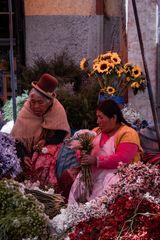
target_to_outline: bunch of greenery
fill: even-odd
[[[6,102],[3,107],[2,110],[3,110],[4,120],[9,121],[13,120],[13,108],[12,97],[10,100],[6,101]],[[22,107],[25,101],[27,100],[28,96],[28,91],[26,90],[25,89],[24,94],[23,92],[21,96],[17,96],[16,99],[16,107],[17,115],[18,113]]]
[[[56,91],[58,100],[61,102],[64,107],[66,111],[69,123],[71,128],[74,129],[91,129],[95,127],[96,125],[96,117],[95,112],[97,104],[98,88],[98,83],[97,83],[90,78],[89,78],[84,81],[83,82],[81,87],[79,91],[78,92],[72,91],[71,92],[67,89],[61,87]]]
[[[0,181],[0,240],[4,240],[11,239],[17,240],[36,237],[36,239],[43,240],[49,239],[48,226],[45,217],[43,205],[42,205],[30,194],[25,194],[22,186],[17,182],[13,180],[8,180],[4,179]]]
[[[31,87],[31,83],[34,81],[38,81],[40,77],[43,73],[48,73],[54,76],[58,79],[59,83],[59,85],[62,85],[71,82],[69,83],[74,83],[74,87],[76,91],[79,87],[81,84],[82,75],[81,77],[82,72],[79,67],[79,66],[74,63],[67,55],[66,53],[62,53],[60,56],[56,56],[52,59],[45,59],[41,57],[37,57],[34,62],[32,66],[30,66],[22,67],[21,88],[24,89],[30,89]]]

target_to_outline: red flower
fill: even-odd
[[[110,214],[105,217],[101,218],[91,218],[90,220],[81,222],[76,226],[74,232],[70,233],[69,236],[71,240],[113,240],[120,235],[122,240],[151,240],[149,239],[155,240],[159,239],[160,233],[160,205],[155,203],[150,202],[146,199],[141,199],[137,197],[132,198],[127,195],[123,196],[119,196],[114,203],[110,204],[108,207]]]

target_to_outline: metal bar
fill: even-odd
[[[103,37],[104,30],[103,32],[104,24],[104,1],[102,0],[96,0],[96,22],[97,30],[96,28],[97,36],[97,52],[96,54],[98,55],[103,52],[103,39],[104,35]]]
[[[136,2],[135,0],[132,0],[133,9],[134,13],[135,19],[137,30],[140,46],[142,58],[143,59],[143,63],[146,77],[147,83],[148,92],[151,106],[153,118],[155,126],[156,133],[158,142],[159,150],[160,148],[160,132],[158,122],[158,118],[155,106],[153,94],[151,86],[151,83],[149,74],[146,60],[144,51],[144,47],[142,37],[139,21],[137,9]]]
[[[16,82],[14,74],[14,63],[13,58],[14,60],[13,55],[13,27],[12,10],[12,4],[11,0],[8,0],[9,12],[9,27],[10,43],[10,49],[9,53],[10,65],[11,84],[12,93],[13,113],[13,119],[15,123],[16,117]]]
[[[158,17],[157,26],[157,37],[156,52],[156,82],[157,86],[156,95],[156,100],[157,106],[156,104],[157,109],[158,119],[160,119],[160,100],[159,96],[160,90],[160,67],[159,69],[160,63],[160,5],[158,6],[157,4],[157,15],[158,13],[157,19]],[[160,1],[159,2],[160,4]]]

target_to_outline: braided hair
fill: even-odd
[[[97,110],[101,111],[101,112],[109,118],[112,118],[115,114],[117,117],[117,123],[122,123],[126,124],[126,125],[131,127],[131,124],[126,121],[123,116],[123,114],[119,106],[115,101],[111,99],[106,99],[108,100],[105,100],[99,103],[96,109]]]

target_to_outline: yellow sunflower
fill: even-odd
[[[88,63],[86,58],[82,58],[82,60],[80,62],[80,69],[83,70],[87,67]]]
[[[140,86],[141,85],[137,82],[133,82],[131,85],[132,88],[139,88]]]
[[[126,82],[130,82],[130,77],[126,77]]]
[[[106,93],[106,88],[102,88],[101,87],[100,92],[105,93]]]
[[[116,64],[120,64],[121,62],[121,60],[118,54],[117,53],[113,53],[111,57],[111,61],[116,65]]]
[[[103,73],[107,71],[108,66],[108,62],[106,61],[101,61],[98,65],[96,71],[97,69],[98,73]]]
[[[101,57],[100,55],[101,60],[109,60],[110,59],[112,55],[111,51],[110,51],[106,53],[101,55]]]
[[[132,70],[132,76],[135,78],[139,77],[141,74],[141,68],[138,66],[134,66]]]
[[[109,95],[113,95],[116,91],[115,88],[114,88],[110,86],[109,85],[106,89],[106,91]]]
[[[96,64],[100,62],[100,56],[99,56],[93,60],[93,64]]]
[[[129,72],[131,70],[132,66],[130,63],[126,63],[124,66],[124,69],[127,71],[125,72]]]
[[[106,74],[110,74],[114,68],[114,64],[113,63],[109,63],[108,61],[107,65],[107,69]]]
[[[123,72],[124,74],[124,70],[125,69],[121,68],[117,70],[116,71],[119,77],[122,76]]]
[[[145,80],[140,80],[140,84],[141,84],[145,83]]]
[[[96,71],[98,67],[98,63],[94,63],[96,64],[93,64],[93,70]]]

